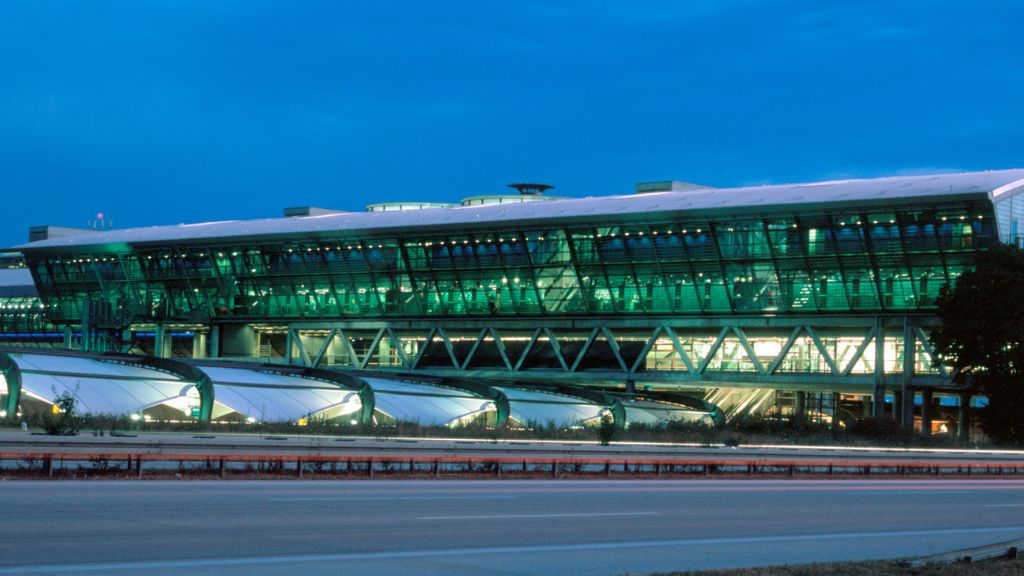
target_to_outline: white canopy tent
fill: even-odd
[[[209,377],[213,384],[215,400],[212,416],[214,420],[236,413],[251,421],[288,422],[297,422],[303,419],[331,419],[353,415],[361,410],[362,402],[358,392],[345,389],[333,383],[299,376],[258,369],[204,365],[199,368]]]
[[[86,414],[107,414],[116,415],[141,414],[144,410],[158,406],[165,405],[180,411],[187,417],[200,405],[199,392],[193,383],[173,374],[150,368],[123,362],[98,358],[12,352],[6,355],[17,365],[20,375],[22,396],[53,405],[56,397],[67,392],[75,398],[79,412]],[[6,394],[7,383],[5,378],[4,386]]]
[[[372,377],[362,378],[373,388],[376,408],[380,413],[397,421],[413,422],[425,425],[436,425],[451,426],[471,421],[487,412],[497,410],[494,401],[460,389]]]

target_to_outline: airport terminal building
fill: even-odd
[[[35,228],[36,241],[12,248],[9,268],[0,269],[0,328],[6,345],[75,349],[84,353],[127,352],[208,364],[217,359],[397,380],[413,378],[507,389],[533,385],[630,395],[688,394],[718,406],[724,415],[803,412],[840,420],[888,412],[904,424],[936,430],[946,405],[964,421],[971,397],[935,359],[928,333],[936,326],[935,302],[940,290],[973,265],[976,254],[1000,242],[1019,243],[1024,215],[1024,170],[997,171],[717,189],[679,182],[643,183],[630,195],[578,198],[554,198],[543,185],[518,184],[514,194],[470,197],[454,205],[414,202],[375,204],[362,213],[308,207],[286,209],[284,217],[99,231]]]

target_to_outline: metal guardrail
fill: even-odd
[[[945,564],[960,562],[966,563],[997,559],[1017,559],[1020,551],[1024,548],[1024,538],[1008,541],[958,550],[922,557],[911,560],[907,563],[911,568],[920,568],[928,565]]]
[[[54,477],[81,473],[108,473],[122,470],[142,478],[144,469],[181,474],[213,474],[224,477],[231,473],[257,473],[292,474],[302,478],[306,473],[374,477],[376,473],[441,476],[449,473],[502,476],[503,472],[560,477],[567,474],[611,477],[615,473],[622,475],[752,477],[756,475],[787,476],[849,476],[944,477],[1001,476],[1024,477],[1024,463],[930,462],[863,460],[798,460],[708,459],[539,457],[490,456],[485,457],[379,454],[314,455],[238,454],[67,453],[62,452],[1,452],[0,457],[0,475]]]

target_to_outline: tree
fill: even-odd
[[[598,439],[601,446],[608,446],[616,434],[616,426],[612,415],[609,413],[602,416],[597,428]]]
[[[79,416],[77,412],[77,402],[73,393],[68,390],[56,396],[52,412],[43,415],[43,424],[47,434],[64,436],[77,435],[79,428]]]
[[[977,255],[975,269],[964,273],[958,277],[953,288],[944,287],[937,302],[942,325],[931,337],[942,362],[954,368],[956,383],[985,394],[990,401],[979,415],[982,428],[989,437],[1000,443],[1024,445],[1024,251],[1015,247],[1000,245]]]

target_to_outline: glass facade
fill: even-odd
[[[302,236],[147,245],[105,245],[67,251],[25,251],[42,300],[55,324],[80,323],[85,300],[108,303],[127,322],[204,321],[223,319],[262,321],[303,319],[579,315],[741,315],[923,311],[933,309],[939,290],[972,265],[975,253],[998,241],[992,202],[917,203],[911,208],[883,207],[713,218],[629,216],[615,222],[590,222],[568,214],[557,226],[509,225],[492,230],[452,227],[387,235],[374,230]]]

